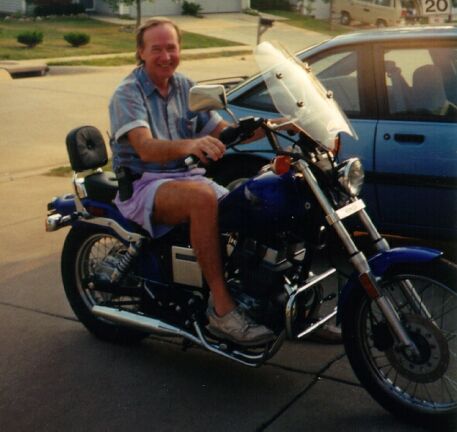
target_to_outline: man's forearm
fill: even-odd
[[[186,157],[189,153],[189,146],[190,140],[185,139],[179,140],[161,140],[150,137],[148,138],[144,138],[132,144],[138,154],[143,162],[147,162],[164,163]]]

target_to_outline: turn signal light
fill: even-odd
[[[341,139],[339,134],[335,137],[334,144],[334,148],[332,151],[333,155],[336,156],[338,155],[341,148]]]
[[[277,156],[274,160],[272,166],[273,172],[278,175],[281,175],[287,173],[290,169],[291,164],[291,160],[290,156],[282,155],[281,156]]]

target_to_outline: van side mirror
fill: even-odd
[[[189,90],[189,109],[194,112],[202,111],[226,109],[227,105],[227,100],[224,85],[196,85]]]

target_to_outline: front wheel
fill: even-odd
[[[383,278],[381,284],[385,297],[391,302],[399,316],[404,327],[418,348],[420,354],[416,356],[400,348],[390,330],[381,311],[362,289],[354,289],[344,307],[342,323],[343,337],[348,358],[355,373],[362,384],[378,403],[398,416],[417,423],[447,424],[456,422],[457,408],[457,265],[442,259],[438,259],[426,264],[416,265],[398,265],[391,269]]]
[[[61,261],[61,270],[64,289],[68,300],[76,316],[89,331],[99,338],[107,341],[127,344],[136,342],[146,337],[146,333],[123,327],[92,314],[91,310],[93,306],[100,305],[126,308],[135,312],[141,300],[135,296],[118,293],[113,293],[97,284],[96,279],[101,272],[109,270],[114,264],[125,252],[126,248],[115,236],[101,228],[82,225],[71,229],[65,240]]]

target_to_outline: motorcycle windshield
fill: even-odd
[[[339,133],[345,133],[357,139],[357,135],[343,112],[334,99],[332,92],[326,90],[307,65],[301,62],[281,48],[274,46],[267,42],[263,42],[254,49],[254,56],[277,111],[327,150],[334,151],[336,146],[336,138]]]

